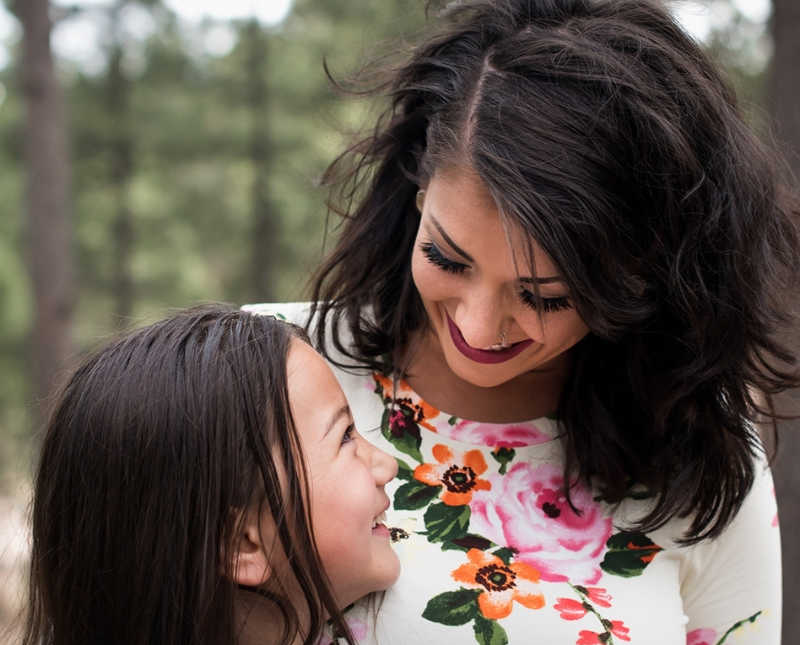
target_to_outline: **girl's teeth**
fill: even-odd
[[[374,528],[379,524],[385,523],[386,519],[386,517],[385,512],[383,512],[373,520],[373,523],[372,528]]]

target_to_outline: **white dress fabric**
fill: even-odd
[[[393,505],[386,514],[403,570],[396,584],[387,591],[376,613],[364,603],[348,611],[348,621],[359,642],[386,645],[422,645],[447,643],[581,645],[634,643],[644,645],[780,645],[781,597],[780,543],[773,484],[767,465],[759,461],[755,485],[737,516],[720,537],[691,546],[677,545],[689,521],[677,519],[646,535],[629,528],[648,506],[648,499],[629,498],[614,508],[597,500],[594,491],[576,486],[571,496],[577,515],[561,494],[563,454],[557,421],[547,418],[512,424],[481,423],[459,418],[430,406],[405,384],[365,370],[351,373],[332,366],[349,402],[356,425],[362,435],[399,460],[399,476],[385,487]],[[304,325],[307,303],[248,305],[247,310],[274,315]],[[347,482],[342,482],[341,495],[347,495]]]

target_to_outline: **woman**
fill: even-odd
[[[372,635],[380,643],[699,643],[744,642],[780,643],[780,542],[772,486],[754,423],[772,410],[755,393],[773,394],[798,383],[791,357],[774,335],[788,317],[782,297],[795,285],[792,265],[799,249],[796,208],[779,186],[773,163],[741,120],[732,93],[708,59],[654,0],[499,0],[451,3],[432,32],[379,89],[392,101],[371,135],[337,158],[325,178],[339,192],[334,209],[345,217],[338,243],[313,283],[312,325],[318,346],[337,369],[360,429],[399,460],[399,480],[390,491],[393,530],[402,564],[401,580],[387,593]],[[304,308],[282,306],[283,314],[301,320]]]

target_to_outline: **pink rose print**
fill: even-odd
[[[699,628],[691,631],[687,633],[686,645],[714,645],[717,640],[717,634],[716,630],[708,628]]]
[[[359,642],[367,637],[368,627],[366,622],[358,618],[345,616],[345,621],[349,627],[353,636],[357,642]],[[328,633],[324,633],[318,640],[316,645],[336,645],[343,636],[333,636]],[[328,631],[330,627],[326,627],[326,631]]]
[[[551,436],[541,430],[531,423],[514,425],[508,424],[479,423],[473,421],[463,420],[454,425],[450,433],[450,437],[455,440],[474,445],[483,445],[493,447],[507,447],[511,448],[539,444],[551,440]]]
[[[602,507],[593,500],[590,491],[580,486],[573,487],[571,495],[573,503],[583,513],[579,516],[571,509],[561,490],[563,479],[561,470],[547,463],[536,467],[526,463],[517,463],[505,475],[493,474],[485,477],[491,482],[491,490],[476,491],[470,504],[471,512],[470,530],[498,544],[509,546],[516,551],[515,559],[537,568],[543,581],[595,584],[603,574],[599,567],[600,557],[612,530],[612,519],[605,515]]]

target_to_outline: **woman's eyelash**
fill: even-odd
[[[564,296],[549,298],[545,298],[537,299],[533,293],[523,288],[520,293],[521,300],[528,306],[534,309],[541,308],[544,313],[548,313],[565,310],[573,307],[568,297]],[[419,247],[429,262],[447,272],[457,274],[461,274],[469,267],[465,264],[448,259],[433,242],[425,242]]]
[[[444,256],[437,246],[431,242],[421,244],[420,249],[429,262],[447,272],[457,274],[463,273],[468,267],[464,264],[451,260]]]
[[[520,293],[520,298],[526,305],[533,309],[537,309],[541,308],[544,313],[548,313],[570,309],[572,305],[568,297],[564,296],[549,298],[542,298],[537,300],[536,296],[531,292],[523,288]]]

